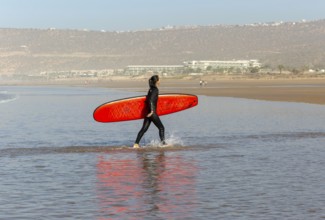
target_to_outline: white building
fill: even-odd
[[[216,69],[234,69],[247,70],[250,68],[260,68],[261,64],[256,60],[241,60],[221,61],[202,60],[200,61],[189,61],[183,62],[183,65],[130,65],[126,67],[125,72],[126,75],[141,75],[150,72],[162,74],[177,73],[182,73],[188,68],[195,70],[200,69],[206,71],[210,66],[211,70]]]
[[[188,61],[184,62],[184,67],[195,69],[198,69],[205,70],[209,67],[211,67],[213,69],[221,68],[226,69],[234,68],[237,69],[237,68],[242,69],[255,68],[259,68],[261,67],[261,63],[258,62],[258,60],[241,60],[221,61],[207,61],[201,60],[203,61]]]

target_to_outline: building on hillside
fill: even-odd
[[[162,74],[177,73],[179,73],[183,71],[184,67],[183,65],[130,65],[126,67],[125,72],[126,75],[140,75],[150,72]]]
[[[261,67],[261,63],[258,62],[258,60],[241,60],[221,61],[207,61],[201,60],[203,61],[187,61],[183,63],[185,67],[193,69],[196,69],[207,70],[209,66],[212,69],[219,69],[217,68],[225,69],[229,69],[233,68],[235,69],[239,69],[243,70],[244,69],[255,68],[259,68]]]
[[[248,69],[253,68],[260,68],[262,64],[257,61],[259,60],[242,60],[220,61],[211,61],[201,60],[199,61],[189,61],[183,62],[183,65],[130,65],[126,67],[124,71],[125,75],[131,75],[136,76],[145,74],[149,72],[160,74],[165,74],[184,73],[186,69],[191,69],[195,71],[199,69],[203,71],[211,70],[216,69],[222,69],[226,70],[233,69],[238,69],[242,71],[250,70]]]

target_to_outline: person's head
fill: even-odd
[[[153,75],[149,80],[149,86],[151,87],[160,85],[159,84],[159,76],[157,75]]]

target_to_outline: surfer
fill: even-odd
[[[152,121],[158,129],[161,142],[164,146],[166,144],[165,139],[165,132],[164,127],[159,117],[156,112],[158,97],[159,92],[158,87],[160,85],[159,76],[157,75],[153,75],[149,80],[149,87],[150,87],[147,95],[146,100],[148,108],[148,114],[145,118],[143,122],[143,125],[137,136],[136,140],[133,147],[136,148],[140,148],[139,143],[141,139],[144,134],[148,129]]]

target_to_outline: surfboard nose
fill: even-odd
[[[99,108],[96,108],[93,114],[93,117],[95,121],[100,122],[105,122],[106,116],[108,114],[107,109],[106,109],[101,106],[97,107]]]

